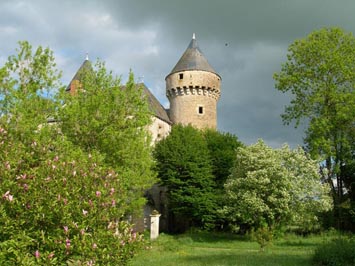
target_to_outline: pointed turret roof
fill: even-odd
[[[169,75],[178,72],[189,70],[199,70],[206,71],[214,73],[218,75],[208,62],[199,47],[197,41],[194,33],[191,41],[186,50],[178,62],[172,70]]]
[[[87,55],[85,60],[80,67],[72,79],[68,86],[66,90],[69,91],[70,91],[71,87],[71,84],[76,80],[80,82],[82,79],[84,74],[89,72],[93,71],[93,68],[91,63],[88,58],[88,56]]]

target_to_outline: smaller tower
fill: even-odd
[[[221,78],[210,65],[200,49],[198,45],[194,33],[192,39],[184,54],[166,78],[166,93],[170,103],[170,109],[169,113],[170,119],[174,124],[181,124],[185,125],[190,124],[198,128],[211,128],[216,129],[217,123],[217,113],[216,109],[218,100],[220,96],[220,88]]]
[[[89,60],[88,54],[86,54],[86,58],[74,76],[69,84],[66,89],[66,91],[73,95],[77,92],[76,91],[82,87],[82,85],[81,83],[85,75],[89,72],[89,73],[93,71],[93,68],[91,63]]]

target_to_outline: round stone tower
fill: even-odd
[[[199,48],[194,33],[193,37],[188,47],[176,65],[166,77],[166,93],[170,103],[170,107],[169,116],[171,121],[175,124],[181,124],[185,125],[190,124],[195,127],[200,129],[205,128],[209,128],[216,129],[217,123],[217,114],[216,112],[217,102],[220,96],[220,88],[221,78],[210,65]]]

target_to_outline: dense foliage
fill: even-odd
[[[186,224],[183,229],[190,226],[195,226],[208,227],[212,226],[215,218],[216,210],[216,200],[214,192],[215,184],[208,150],[207,143],[200,131],[190,126],[174,125],[170,135],[156,144],[154,155],[157,161],[157,171],[162,184],[168,188],[169,209],[177,222],[176,226],[184,221]]]
[[[223,186],[226,181],[228,176],[230,175],[230,171],[234,164],[236,150],[243,145],[238,139],[235,135],[228,133],[224,133],[211,129],[207,129],[203,131],[203,135],[206,140],[208,149],[209,151],[212,168],[212,173],[214,177],[217,187],[223,189]]]
[[[313,264],[317,266],[353,266],[355,263],[355,238],[350,238],[340,237],[324,243],[317,247],[313,259]]]
[[[102,103],[110,97],[114,98],[117,112],[126,112],[127,108],[133,110],[138,107],[144,114],[145,109],[142,96],[134,92],[132,75],[127,86],[133,88],[126,90],[129,96],[125,98],[113,97],[111,91],[118,87],[107,87],[96,94],[89,90],[89,83],[85,83],[88,89],[85,95],[85,88],[71,99],[59,96],[60,101],[53,100],[53,94],[60,85],[58,80],[61,74],[56,70],[52,52],[47,48],[38,47],[34,52],[28,42],[21,42],[17,55],[11,56],[0,70],[0,184],[1,191],[0,218],[0,265],[66,265],[71,263],[77,265],[125,265],[128,260],[142,244],[141,237],[136,234],[126,220],[133,206],[137,207],[143,186],[148,186],[153,179],[150,170],[151,160],[149,155],[149,139],[137,129],[137,121],[144,121],[139,124],[142,128],[147,120],[140,117],[127,118],[119,125],[127,129],[121,139],[128,147],[116,146],[115,150],[121,157],[110,158],[112,149],[101,143],[105,141],[102,137],[109,137],[113,144],[117,144],[117,132],[107,124],[100,129],[111,132],[104,135],[95,135],[95,139],[85,146],[80,136],[90,137],[89,128],[97,126],[108,121],[108,113],[98,107],[94,110],[89,103]],[[95,74],[97,85],[101,81],[112,80],[104,68],[100,68]],[[134,161],[137,157],[132,156],[131,149],[141,154],[142,163]],[[137,179],[137,184],[127,180],[130,173]],[[79,124],[74,121],[84,115],[81,110],[87,115]],[[74,133],[64,126],[81,129]],[[131,200],[132,190],[139,196]],[[48,123],[48,117],[52,122],[54,117],[58,119],[53,123]],[[90,115],[101,119],[89,119]],[[81,109],[86,104],[91,107]],[[143,179],[145,173],[147,178],[145,183]],[[63,122],[64,114],[68,121]],[[131,163],[125,156],[133,159]]]
[[[331,209],[331,202],[328,196],[329,190],[327,183],[322,185],[317,163],[309,158],[301,148],[291,151],[287,145],[279,149],[273,149],[267,146],[260,140],[256,144],[246,147],[240,147],[237,151],[235,165],[230,176],[227,181],[225,186],[227,199],[227,203],[222,211],[228,218],[235,231],[255,229],[260,238],[260,242],[267,238],[272,239],[269,233],[288,225],[297,225],[301,227],[311,227],[317,225],[317,213]]]
[[[355,128],[354,130],[355,116],[355,40],[353,35],[338,28],[325,28],[311,33],[306,38],[297,40],[289,46],[287,60],[282,66],[281,71],[275,74],[276,88],[285,93],[291,93],[293,98],[282,117],[286,125],[295,120],[297,127],[302,120],[307,122],[306,136],[305,141],[308,149],[313,158],[324,160],[326,171],[324,177],[331,187],[337,213],[338,226],[343,222],[342,208],[347,215],[353,215],[349,223],[355,223],[355,203],[348,204],[349,197],[354,201],[354,175],[348,171],[348,165],[353,164],[354,158]]]
[[[228,133],[224,133],[211,129],[206,129],[202,131],[202,133],[206,141],[210,157],[210,163],[212,167],[212,173],[214,177],[214,192],[218,209],[222,208],[225,204],[225,196],[224,185],[227,179],[230,174],[236,158],[236,152],[237,148],[243,146],[243,145],[238,139],[235,135]],[[214,220],[214,225],[215,229],[220,230],[228,230],[228,225],[226,217],[225,217],[219,213]]]

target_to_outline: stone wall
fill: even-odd
[[[151,134],[152,138],[152,145],[169,135],[169,134],[171,130],[171,125],[168,123],[156,117],[152,117],[152,123],[150,124],[148,129]]]

